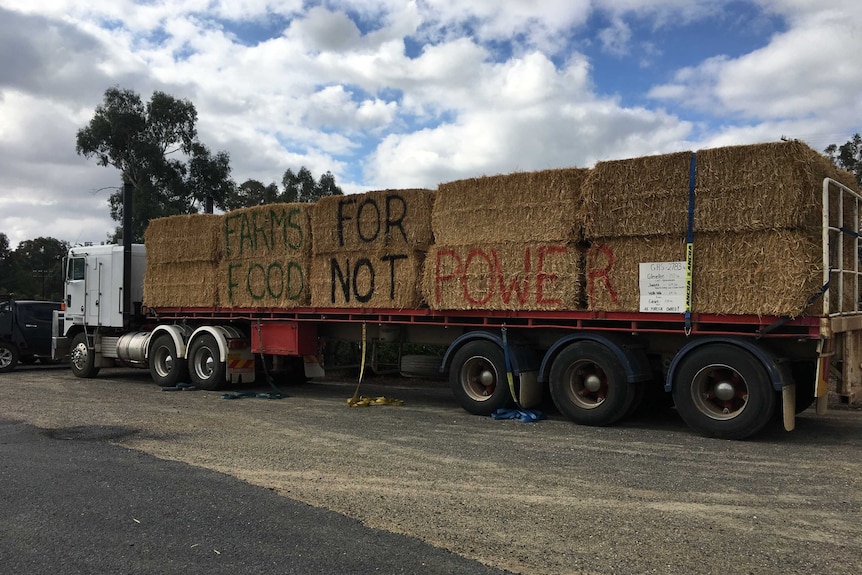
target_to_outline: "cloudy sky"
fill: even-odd
[[[119,173],[75,154],[75,132],[88,123],[108,87],[130,88],[147,100],[155,89],[192,101],[198,110],[199,138],[213,150],[229,153],[235,181],[280,182],[284,170],[307,166],[316,177],[329,170],[347,193],[389,188],[429,187],[454,179],[554,167],[591,166],[597,161],[715,146],[799,138],[820,150],[862,131],[862,11],[855,0],[205,0],[0,0],[0,230],[15,244],[45,235],[74,243],[103,241],[116,224],[109,218],[107,188],[119,185]]]

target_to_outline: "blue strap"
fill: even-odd
[[[692,152],[690,162],[688,214],[687,231],[686,256],[686,287],[685,320],[685,328],[686,334],[690,333],[692,328],[691,314],[692,304],[693,260],[694,223],[695,203],[696,171],[696,152]]]
[[[492,413],[491,417],[496,420],[509,419],[514,419],[522,422],[529,423],[535,422],[541,420],[546,419],[546,415],[542,412],[537,410],[499,408],[496,412]]]

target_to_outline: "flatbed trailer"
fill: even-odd
[[[128,276],[140,279],[145,258],[143,246],[88,246],[69,250],[66,311],[55,338],[57,350],[70,347],[72,371],[79,377],[91,377],[117,360],[148,368],[159,385],[173,385],[186,378],[201,389],[220,389],[232,383],[255,381],[257,364],[265,366],[286,357],[303,358],[305,366],[319,368],[322,342],[331,341],[416,343],[446,346],[439,370],[447,374],[456,400],[468,412],[485,416],[513,404],[529,409],[540,404],[547,392],[563,416],[582,425],[610,425],[632,413],[650,390],[669,393],[681,417],[698,433],[737,440],[755,434],[780,414],[787,431],[794,429],[796,413],[816,403],[819,414],[825,410],[830,393],[847,402],[855,401],[862,386],[862,313],[860,307],[859,239],[860,195],[828,178],[823,185],[823,289],[813,295],[807,309],[822,309],[822,313],[795,317],[631,312],[564,311],[437,311],[429,309],[263,308],[137,308],[132,302],[142,302],[139,281],[126,288]]]

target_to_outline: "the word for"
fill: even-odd
[[[339,247],[345,247],[345,233],[354,234],[360,243],[368,244],[378,241],[382,234],[383,242],[389,242],[394,232],[398,231],[406,244],[407,234],[404,228],[404,220],[407,215],[407,203],[404,198],[396,193],[387,193],[382,207],[378,204],[379,196],[361,196],[359,200],[354,196],[346,196],[338,202],[336,227]]]
[[[505,278],[511,275],[511,270],[505,270],[496,248],[485,250],[478,248],[470,249],[465,258],[453,249],[440,249],[437,253],[435,265],[435,297],[438,304],[442,302],[444,290],[448,296],[452,294],[452,284],[460,285],[460,294],[465,302],[475,306],[481,306],[487,303],[498,294],[503,303],[509,305],[513,297],[518,304],[523,305],[532,300],[536,305],[552,308],[559,307],[562,303],[561,299],[545,297],[546,284],[557,280],[557,274],[545,272],[547,258],[567,254],[567,247],[559,244],[525,248],[522,267],[518,269],[518,277],[507,282]],[[480,283],[484,286],[479,293],[471,292],[470,277],[486,277],[489,281]],[[518,262],[510,261],[505,264],[510,265]]]
[[[268,210],[240,211],[236,213],[228,212],[225,217],[225,257],[229,258],[266,252],[272,250],[297,250],[303,246],[304,234],[299,208],[274,207]]]

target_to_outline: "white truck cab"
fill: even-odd
[[[123,328],[123,311],[135,312],[135,310],[124,310],[123,283],[123,245],[100,245],[75,247],[69,250],[66,271],[66,304],[64,333],[68,333],[72,326],[82,326]],[[146,264],[145,245],[133,243],[130,291],[132,304],[140,307],[143,297],[143,277]]]

